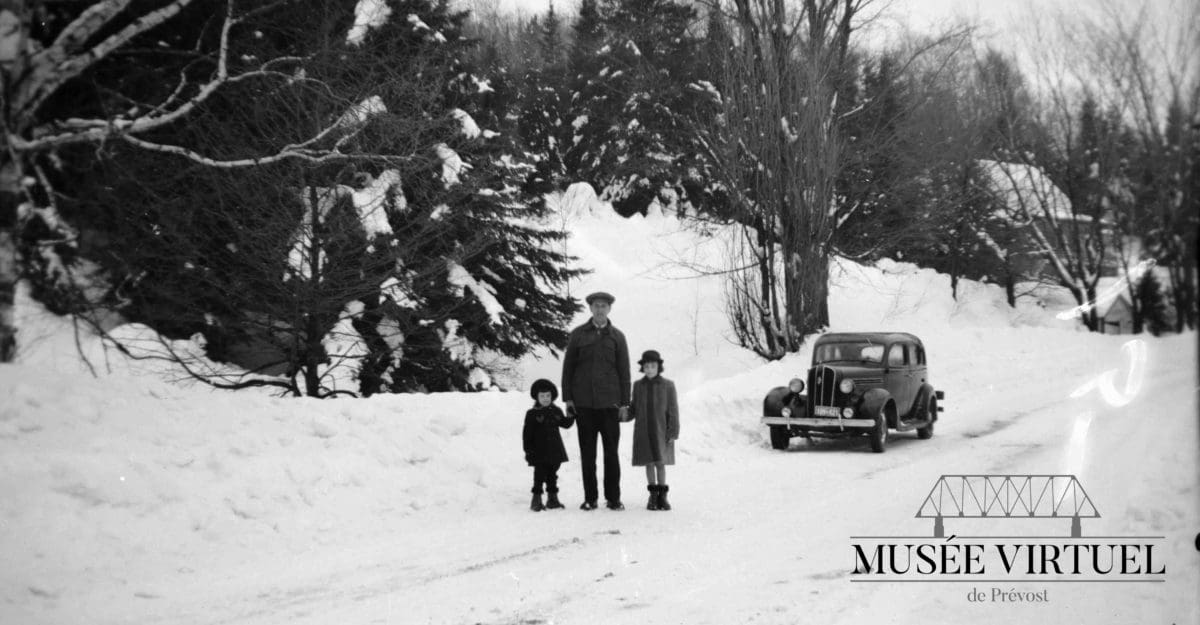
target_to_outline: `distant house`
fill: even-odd
[[[1029,164],[986,160],[978,161],[983,180],[995,201],[994,224],[990,229],[1001,228],[1017,235],[1016,240],[1006,250],[1006,259],[1019,274],[1032,277],[1047,271],[1047,261],[1043,256],[1045,250],[1029,230],[1036,226],[1046,237],[1052,246],[1057,245],[1057,239],[1051,232],[1075,233],[1092,228],[1095,220],[1092,216],[1075,211],[1068,197],[1041,168]],[[1101,268],[1102,275],[1117,275],[1119,266],[1118,259],[1109,249]],[[1099,224],[1104,231],[1111,232],[1112,223],[1103,217]],[[999,233],[985,233],[999,239]]]
[[[1080,221],[1091,222],[1089,217],[1076,215],[1067,196],[1049,177],[1042,169],[1029,164],[1005,162],[981,159],[978,163],[982,174],[998,204],[996,216],[1015,226],[1026,225],[1033,220]]]
[[[1130,334],[1134,333],[1133,310],[1127,294],[1122,292],[1110,300],[1097,304],[1097,313],[1100,321],[1099,332],[1106,334]]]

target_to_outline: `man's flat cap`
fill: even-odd
[[[585,300],[588,305],[591,305],[594,301],[599,300],[607,301],[608,304],[612,305],[615,301],[615,297],[607,292],[601,291],[592,293],[586,296]]]

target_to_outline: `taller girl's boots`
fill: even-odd
[[[658,492],[657,505],[658,510],[668,511],[671,510],[671,506],[667,499],[667,494],[670,487],[664,484],[657,485]]]

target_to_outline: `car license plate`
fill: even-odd
[[[839,410],[837,407],[827,406],[815,406],[815,416],[822,417],[839,417]]]

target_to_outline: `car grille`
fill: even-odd
[[[835,406],[838,393],[837,386],[838,382],[836,370],[831,367],[820,365],[810,369],[809,374],[808,386],[810,390],[809,398],[812,405],[829,406]]]

